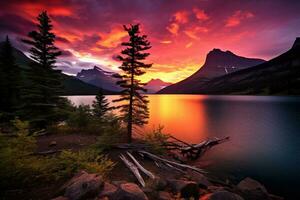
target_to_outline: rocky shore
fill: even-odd
[[[208,200],[282,200],[283,198],[275,195],[269,194],[265,186],[257,181],[250,178],[246,178],[236,185],[228,183],[212,183],[205,175],[194,172],[188,172],[180,178],[175,179],[171,178],[158,177],[148,182],[145,187],[139,187],[136,183],[124,181],[108,181],[97,175],[82,171],[78,173],[66,183],[62,187],[58,193],[58,197],[51,200],[84,200],[88,199],[95,200],[169,200],[187,199]]]

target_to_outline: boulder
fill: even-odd
[[[245,200],[242,197],[236,194],[226,191],[219,191],[212,193],[204,195],[204,196],[199,199],[201,200]]]
[[[90,174],[84,171],[81,171],[65,184],[62,189],[64,192],[64,196],[70,199],[71,200],[81,200],[97,196],[102,189],[104,184],[103,180],[102,182],[102,177],[97,175],[98,174]]]
[[[173,199],[171,194],[168,192],[164,191],[160,191],[158,194],[158,200],[172,200]]]
[[[208,181],[207,177],[202,174],[190,170],[188,173],[189,174],[189,178],[194,181],[199,185],[199,187],[206,189],[207,187],[213,185]]]
[[[117,190],[117,187],[116,186],[109,183],[105,182],[102,190],[98,196],[101,197],[106,197],[110,198]]]
[[[193,197],[196,199],[200,198],[199,197],[199,190],[198,185],[196,182],[192,181],[178,180],[174,179],[170,179],[167,181],[169,186],[170,186],[174,193],[180,193],[180,196],[183,198],[188,198]]]
[[[52,141],[49,143],[49,147],[52,147],[57,145],[57,142],[56,141]]]
[[[266,200],[270,199],[269,195],[266,189],[262,184],[257,181],[250,178],[246,178],[240,182],[237,186],[238,189],[242,192],[241,195],[248,200]]]
[[[264,192],[264,193],[268,193],[266,189],[262,184],[255,180],[248,177],[244,179],[236,186],[242,191],[244,191],[249,190],[247,191],[256,190],[260,190]]]
[[[164,190],[167,186],[168,185],[167,181],[163,178],[159,177],[155,177],[153,180],[149,180],[148,183],[149,187],[150,187],[155,190]]]
[[[113,200],[148,200],[147,196],[144,193],[136,184],[132,183],[123,183],[125,184],[121,184],[116,192],[113,195],[112,194],[110,199]]]

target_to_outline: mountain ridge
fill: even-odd
[[[248,58],[239,56],[228,50],[227,51],[223,51],[217,48],[215,48],[209,52],[206,57],[205,62],[195,73],[183,80],[179,82],[169,86],[157,92],[161,94],[166,93],[166,94],[175,93],[188,93],[189,87],[192,87],[196,85],[203,84],[213,78],[234,72],[240,70],[260,64],[266,61],[256,58]]]

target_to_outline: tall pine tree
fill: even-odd
[[[21,95],[21,82],[22,80],[20,67],[15,63],[15,58],[13,54],[13,48],[7,35],[5,42],[1,44],[0,55],[0,95],[1,93],[0,103],[1,121],[8,121],[15,118],[17,114],[18,109],[22,106]]]
[[[105,97],[102,90],[100,90],[98,94],[96,95],[96,99],[97,100],[93,101],[92,108],[93,115],[102,122],[103,122],[103,120],[108,111],[112,109],[109,107],[109,103],[107,99]]]
[[[54,44],[55,40],[55,35],[52,31],[53,27],[50,19],[46,11],[41,12],[37,18],[38,22],[36,31],[29,32],[28,39],[24,39],[23,42],[31,46],[30,50],[30,57],[36,62],[31,65],[31,70],[27,73],[27,77],[31,80],[24,94],[24,100],[26,104],[23,114],[28,117],[32,124],[40,128],[45,128],[49,124],[57,120],[57,109],[61,100],[60,94],[62,90],[61,71],[55,69],[56,57],[62,54]]]
[[[145,64],[143,61],[151,54],[144,52],[150,49],[151,47],[146,35],[140,35],[139,24],[128,27],[124,26],[124,29],[128,32],[129,38],[129,42],[123,42],[122,46],[126,47],[117,58],[123,63],[119,68],[123,71],[123,75],[117,75],[116,77],[122,79],[116,83],[123,88],[122,94],[120,99],[115,100],[114,102],[127,102],[122,105],[115,107],[119,108],[122,115],[123,120],[127,123],[127,134],[128,142],[130,143],[132,139],[132,130],[134,125],[141,126],[146,123],[149,116],[147,96],[139,94],[141,90],[145,92],[148,91],[142,87],[146,84],[142,84],[137,78],[137,76],[140,76],[146,73],[145,69],[150,68],[153,64]]]

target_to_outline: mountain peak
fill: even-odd
[[[300,47],[300,37],[297,37],[292,47],[293,48]]]

